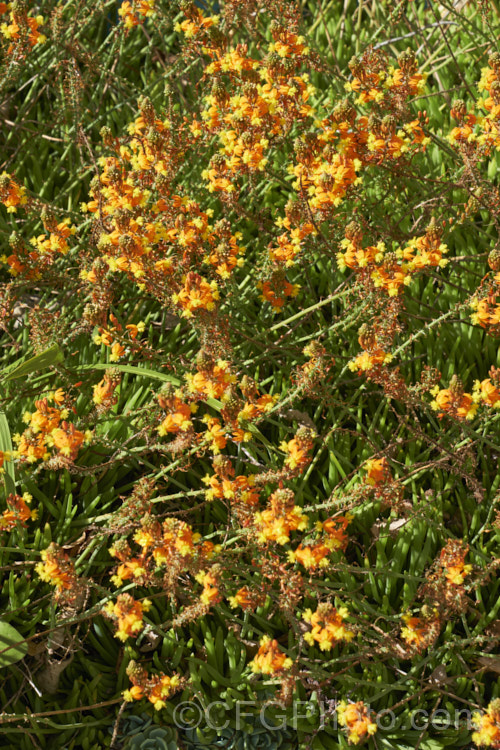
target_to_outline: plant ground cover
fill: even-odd
[[[0,746],[16,748],[342,748],[360,744],[375,749],[500,747],[499,484],[500,198],[497,173],[500,145],[500,8],[495,1],[229,0],[222,2],[19,0],[0,4],[2,136],[0,154],[0,472]]]

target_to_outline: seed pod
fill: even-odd
[[[494,271],[500,271],[500,247],[497,246],[491,250],[488,256],[488,264],[490,268]]]

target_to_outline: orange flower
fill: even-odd
[[[335,518],[330,518],[318,525],[318,529],[320,526],[327,535],[333,546],[333,549],[345,549],[348,542],[348,537],[346,533],[347,527],[352,519],[352,515],[348,514],[345,516],[339,516]]]
[[[435,399],[431,403],[432,408],[438,412],[438,417],[443,418],[446,414],[459,419],[473,419],[478,409],[478,404],[474,402],[473,394],[465,393],[459,384],[450,384],[450,388],[444,389],[440,389],[437,385],[431,392]]]
[[[50,546],[41,552],[42,561],[35,566],[36,571],[42,580],[54,585],[57,593],[74,589],[77,584],[77,578],[75,572],[73,563],[65,552],[53,542]]]
[[[319,567],[326,567],[328,564],[328,556],[332,550],[331,546],[325,543],[319,543],[315,544],[306,545],[300,544],[296,550],[288,552],[288,560],[291,562],[298,562],[304,566],[307,570],[313,570]]]
[[[29,425],[22,435],[17,435],[13,438],[17,445],[17,455],[32,463],[40,459],[47,460],[51,457],[50,448],[55,448],[60,456],[74,460],[86,437],[85,433],[78,431],[73,424],[63,421],[69,414],[69,409],[65,407],[66,397],[62,388],[45,398],[35,401],[36,410],[32,413],[26,412],[23,419]],[[49,405],[49,399],[55,402],[55,407]]]
[[[167,699],[179,689],[182,683],[181,678],[176,674],[170,677],[164,674],[156,675],[149,677],[145,669],[132,660],[127,667],[127,674],[133,686],[128,690],[124,691],[123,696],[126,702],[130,702],[136,700],[141,700],[144,696],[151,702],[156,710],[160,710],[165,707]]]
[[[168,391],[166,395],[160,393],[158,397],[158,401],[162,409],[166,411],[167,415],[157,429],[159,435],[163,437],[167,434],[176,434],[180,432],[186,432],[192,428],[192,423],[191,418],[195,407],[184,402],[181,397],[182,392],[173,393],[173,388],[172,391]]]
[[[147,695],[148,699],[154,706],[155,710],[159,710],[166,706],[166,699],[170,697],[176,690],[180,682],[180,678],[176,675],[171,677],[164,675],[154,680],[154,684],[151,685]]]
[[[366,482],[372,486],[376,487],[388,482],[391,478],[391,475],[388,460],[384,457],[377,459],[371,459],[365,462],[364,467],[367,472]]]
[[[406,643],[420,653],[433,644],[439,635],[441,622],[435,610],[423,617],[412,616],[409,614],[405,614],[401,617],[405,625],[401,630],[401,636]]]
[[[112,582],[116,587],[120,587],[125,580],[132,580],[136,581],[144,576],[146,572],[144,565],[144,559],[135,557],[125,561],[120,565],[118,566],[116,574],[111,577]]]
[[[153,517],[147,516],[141,520],[141,527],[134,535],[134,541],[145,551],[150,550],[156,566],[168,564],[173,566],[175,562],[185,562],[184,558],[190,558],[195,553],[195,544],[200,538],[199,534],[194,534],[191,527],[183,521],[172,518],[166,518],[162,525]]]
[[[205,31],[218,22],[218,16],[204,16],[199,9],[191,5],[185,12],[189,15],[188,19],[175,25],[175,31],[182,31],[187,39],[194,37],[201,31]]]
[[[23,32],[26,36],[27,41],[30,46],[42,43],[46,41],[46,37],[39,31],[39,27],[44,24],[44,20],[43,16],[32,17],[27,15],[24,9],[14,9],[11,2],[10,7],[10,23],[4,23],[0,25],[0,33],[9,40],[16,41],[20,40]],[[12,52],[13,46],[11,45],[8,51]]]
[[[53,255],[57,253],[64,255],[69,251],[68,238],[76,233],[76,227],[72,226],[69,219],[65,219],[56,225],[54,221],[53,229],[48,236],[42,234],[36,237],[32,237],[31,244],[42,255]]]
[[[9,213],[16,213],[17,207],[26,205],[27,201],[26,191],[25,188],[18,185],[7,172],[2,172],[0,175],[0,201],[6,206]]]
[[[370,714],[369,710],[363,702],[349,703],[342,701],[337,707],[337,713],[339,724],[346,728],[349,744],[357,745],[368,737],[373,735],[377,730],[377,724],[370,719]]]
[[[307,529],[309,517],[304,514],[299,506],[294,505],[294,494],[289,490],[278,490],[271,495],[268,508],[261,512],[255,514],[255,524],[257,531],[257,538],[259,542],[264,543],[268,541],[274,541],[281,545],[285,544],[289,541],[291,531]]]
[[[203,480],[208,487],[205,493],[206,500],[220,499],[224,498],[229,499],[235,502],[241,501],[246,505],[253,507],[257,506],[259,501],[259,494],[253,487],[254,480],[252,476],[247,477],[243,475],[237,476],[234,480],[228,479],[221,480],[215,475],[210,476],[206,476]]]
[[[256,606],[262,605],[265,600],[265,594],[261,591],[253,591],[247,585],[238,590],[234,596],[228,598],[229,603],[231,608],[235,608],[239,606],[244,610],[254,610]]]
[[[471,316],[471,321],[476,325],[486,328],[490,327],[494,328],[500,324],[500,305],[496,303],[496,295],[493,294],[483,299],[474,298],[471,302],[471,308],[475,311]]]
[[[150,601],[145,599],[141,602],[135,600],[128,594],[119,594],[115,603],[109,602],[104,609],[104,613],[117,621],[118,629],[114,636],[123,641],[132,636],[136,635],[143,629],[143,613],[148,611],[151,605]]]
[[[487,747],[496,750],[500,747],[500,699],[495,699],[489,704],[484,713],[477,712],[473,714],[472,722],[476,730],[472,735],[473,742],[479,747]]]
[[[465,565],[465,558],[468,552],[468,546],[464,547],[460,541],[454,540],[449,540],[441,551],[439,561],[440,565],[444,568],[446,580],[451,584],[458,586],[462,584],[465,578],[472,570],[472,565]]]
[[[202,420],[206,424],[208,428],[203,437],[210,445],[212,452],[217,455],[222,449],[226,447],[227,441],[225,433],[225,428],[222,427],[220,420],[209,415],[205,415]]]
[[[309,53],[309,49],[305,43],[304,37],[298,35],[294,32],[276,23],[271,29],[272,36],[274,40],[274,44],[270,45],[269,51],[277,53],[280,57],[285,58],[304,55],[306,57]]]
[[[125,327],[128,331],[131,339],[135,340],[140,332],[141,334],[145,329],[145,323],[141,321],[137,324],[127,324]]]
[[[189,373],[185,375],[188,385],[188,389],[190,393],[212,398],[221,398],[225,393],[228,386],[237,382],[236,376],[231,373],[230,365],[227,361],[220,359],[215,362],[210,359],[205,363],[200,363],[198,372],[193,375]]]
[[[477,402],[482,402],[488,406],[498,409],[500,406],[500,391],[494,384],[490,378],[480,381],[476,381],[473,390],[473,399]]]
[[[31,495],[25,493],[22,497],[14,494],[9,494],[6,499],[8,510],[5,510],[0,518],[0,530],[10,530],[16,527],[18,523],[23,526],[26,526],[26,522],[31,519],[37,518],[37,511],[31,511],[27,504],[31,499]]]
[[[118,342],[112,343],[111,349],[110,362],[115,362],[119,360],[125,353],[125,348]]]
[[[189,272],[184,279],[184,286],[175,294],[172,297],[173,302],[183,310],[182,315],[189,318],[193,316],[195,312],[202,310],[211,312],[215,309],[219,294],[216,281],[209,282],[197,273]]]
[[[96,405],[102,411],[109,409],[117,402],[115,391],[120,381],[120,375],[118,371],[108,370],[101,381],[97,384],[93,386],[93,401]]]
[[[288,670],[292,667],[293,663],[292,659],[286,656],[280,649],[277,640],[273,640],[267,635],[260,640],[260,646],[256,655],[250,665],[252,671],[263,674],[270,675],[278,673],[283,671]]]
[[[38,460],[46,460],[51,456],[47,449],[45,437],[43,434],[35,434],[31,431],[28,430],[19,438],[17,448],[18,454],[30,463],[33,463]]]
[[[449,262],[443,257],[448,251],[448,246],[441,241],[441,232],[431,225],[423,236],[416,238],[412,238],[405,247],[397,253],[407,264],[408,270],[412,272],[428,267],[444,267]]]
[[[313,439],[315,435],[312,430],[306,428],[302,428],[298,430],[295,438],[288,442],[285,441],[280,444],[280,448],[287,454],[284,464],[294,471],[296,470],[300,471],[310,464],[311,458],[310,453],[314,444]]]
[[[287,297],[294,297],[298,294],[300,287],[297,285],[293,285],[285,279],[278,280],[274,279],[270,281],[258,282],[257,286],[262,292],[261,299],[270,303],[274,311],[279,311],[285,304]]]
[[[79,450],[85,439],[85,434],[77,429],[74,424],[63,421],[60,428],[54,429],[50,434],[51,441],[61,455],[73,461],[76,457]]]
[[[132,0],[132,3],[128,0],[123,1],[118,11],[118,15],[122,18],[124,25],[128,29],[143,23],[144,19],[151,16],[154,12],[155,0]]]
[[[218,588],[218,582],[215,576],[210,572],[200,572],[196,577],[197,582],[203,584],[203,590],[199,600],[204,604],[208,605],[220,602],[222,598]]]
[[[62,388],[58,388],[55,392],[52,393],[51,397],[58,407],[64,406],[63,405],[66,398],[66,394]]]
[[[51,433],[60,423],[62,414],[59,409],[48,406],[48,398],[35,401],[36,411],[31,414],[30,417],[29,425],[34,433]]]
[[[303,615],[303,620],[311,625],[311,630],[304,635],[305,640],[310,646],[317,642],[321,650],[330,650],[340,641],[350,642],[354,636],[354,632],[350,630],[343,624],[348,612],[347,608],[342,607],[337,610],[330,603],[320,603],[314,613],[310,609],[306,610]]]

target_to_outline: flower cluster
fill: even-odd
[[[496,335],[500,330],[500,304],[497,300],[497,290],[483,298],[479,298],[475,297],[471,302],[471,306],[474,311],[471,316],[472,322],[488,330],[491,334]],[[497,286],[500,281],[500,274],[495,274],[498,278]]]
[[[461,540],[449,539],[427,573],[425,582],[421,586],[419,590],[419,596],[423,597],[426,602],[424,611],[428,616],[430,611],[433,617],[438,613],[439,619],[443,620],[451,615],[461,614],[467,606],[465,579],[473,572],[473,565],[464,563],[469,549]]]
[[[448,246],[442,242],[442,231],[432,222],[427,229],[423,236],[411,238],[406,245],[396,252],[397,257],[402,259],[406,265],[406,269],[411,273],[422,270],[427,267],[432,268],[441,268],[447,266],[448,260],[444,257],[449,251]]]
[[[259,644],[259,649],[256,655],[250,665],[252,672],[260,673],[266,675],[274,675],[289,669],[293,666],[293,660],[284,654],[279,647],[278,641],[267,636],[263,636]]]
[[[479,747],[484,747],[496,749],[500,748],[500,700],[496,699],[491,702],[483,713],[474,712],[473,719],[473,724],[476,730],[472,735],[473,742]]]
[[[322,651],[328,651],[335,647],[338,642],[344,641],[348,643],[354,638],[354,632],[348,629],[344,623],[348,613],[347,608],[343,607],[336,609],[329,603],[320,603],[317,607],[315,613],[310,609],[306,610],[303,615],[304,621],[310,625],[311,630],[305,633],[304,637],[307,643],[312,646],[317,643]]]
[[[182,310],[181,314],[185,317],[190,318],[198,311],[203,310],[209,312],[213,312],[220,297],[217,282],[214,280],[209,282],[206,278],[195,272],[191,271],[181,279],[182,286],[179,289],[172,297],[173,303]]]
[[[232,231],[230,223],[223,219],[213,225],[209,222],[214,210],[203,211],[198,202],[176,192],[171,184],[175,177],[177,164],[194,137],[181,121],[174,121],[169,117],[159,118],[149,100],[143,98],[139,103],[140,114],[129,126],[130,139],[119,140],[104,128],[103,137],[105,144],[116,155],[103,157],[98,161],[102,172],[93,182],[90,190],[91,200],[81,205],[83,210],[95,214],[99,233],[99,256],[82,272],[82,278],[91,286],[96,285],[104,273],[123,273],[144,290],[188,319],[216,312],[220,297],[220,284],[227,282],[235,270],[241,266],[245,249],[240,243],[242,233]]]
[[[370,717],[370,712],[366,705],[361,701],[354,703],[348,703],[343,701],[337,705],[337,715],[340,726],[344,727],[346,731],[349,744],[357,745],[376,733],[377,729],[377,725]]]
[[[315,435],[314,431],[306,427],[301,427],[297,432],[295,438],[287,442],[285,441],[281,443],[280,448],[286,453],[285,466],[293,473],[300,473],[310,464],[311,458],[310,454],[314,444],[314,439]]]
[[[124,0],[121,4],[118,10],[118,14],[121,18],[126,29],[130,29],[143,23],[145,19],[153,15],[155,8],[155,0]]]
[[[189,18],[177,27],[190,39],[201,33],[203,52],[211,58],[205,69],[205,74],[212,84],[211,94],[206,95],[200,121],[196,120],[189,126],[195,138],[218,136],[219,148],[202,174],[210,192],[218,192],[224,201],[234,201],[241,189],[242,181],[262,175],[268,168],[273,149],[297,126],[311,120],[314,112],[309,100],[315,92],[307,74],[299,72],[303,62],[311,63],[311,54],[304,38],[294,29],[274,20],[270,25],[272,40],[263,59],[250,58],[246,44],[228,48],[215,36],[204,33],[219,20],[213,17],[203,17],[199,10],[189,6],[185,11]],[[312,225],[306,230],[299,228],[296,234],[286,222],[281,225],[287,230],[277,239],[277,248],[270,244],[269,253],[274,267],[259,284],[263,299],[269,302],[275,311],[281,310],[288,298],[297,295],[298,287],[284,277],[284,268],[292,264],[303,239],[310,233],[315,231]]]
[[[265,600],[265,594],[261,591],[255,591],[246,586],[241,587],[233,596],[227,598],[231,608],[241,607],[244,610],[253,611],[258,606],[262,605]]]
[[[297,75],[296,71],[309,53],[303,37],[273,21],[270,29],[274,41],[268,46],[268,57],[262,61],[251,58],[243,45],[224,51],[214,44],[205,47],[205,51],[212,59],[204,71],[213,80],[212,93],[205,97],[205,107],[201,114],[202,121],[209,133],[217,134],[221,147],[203,174],[208,183],[209,190],[220,192],[230,195],[237,190],[239,180],[242,176],[264,171],[268,163],[267,153],[275,141],[288,133],[293,125],[309,117],[312,111],[308,101],[314,90],[311,86],[307,74]],[[196,134],[202,131],[197,122],[193,127]]]
[[[40,15],[34,16],[28,14],[22,4],[13,2],[7,4],[2,2],[0,5],[0,16],[8,12],[8,20],[0,24],[0,33],[3,37],[12,42],[27,44],[29,48],[46,41],[46,36],[40,31],[40,27],[44,25],[44,17]],[[9,48],[9,54],[14,49],[12,44]]]
[[[475,402],[496,409],[500,408],[500,371],[496,368],[492,367],[490,370],[490,377],[481,381],[477,380],[475,381],[473,391],[473,398]]]
[[[8,240],[12,251],[10,255],[1,256],[2,261],[7,264],[10,274],[15,277],[21,274],[31,279],[37,279],[41,277],[44,270],[52,265],[57,255],[66,255],[70,249],[68,239],[76,233],[76,227],[72,225],[69,219],[65,219],[60,222],[42,212],[43,227],[48,234],[42,234],[32,237],[29,244],[25,243],[19,235],[14,233]]]
[[[116,602],[109,602],[104,609],[103,613],[115,621],[118,626],[114,636],[122,641],[126,641],[130,637],[136,636],[143,629],[143,613],[148,611],[151,605],[150,601],[146,599],[139,601],[134,600],[129,594],[120,594],[117,598]]]
[[[500,251],[495,247],[490,253],[488,259],[488,263],[493,273],[488,275],[483,281],[478,289],[470,301],[470,306],[474,311],[471,316],[472,322],[487,330],[492,335],[497,336],[500,332],[500,302],[498,301],[500,280]]]
[[[187,17],[184,21],[176,23],[175,30],[183,33],[186,38],[191,39],[198,36],[205,37],[204,33],[212,27],[217,25],[219,20],[219,16],[205,16],[195,4],[189,2],[184,4],[183,11]]]
[[[295,504],[293,491],[283,489],[279,489],[271,495],[267,508],[261,512],[255,513],[255,524],[257,535],[257,540],[261,543],[276,542],[282,546],[290,541],[290,533],[295,530],[305,530],[308,526],[309,520],[307,515],[303,514],[301,508]]]
[[[467,111],[467,107],[464,101],[458,99],[454,102],[451,114],[458,124],[451,131],[448,136],[449,142],[463,151],[466,156],[480,158],[489,157],[493,151],[500,151],[500,57],[499,53],[493,53],[488,60],[488,67],[483,68],[477,87],[480,93],[486,93],[485,98],[478,100],[475,105],[475,111]]]
[[[251,508],[257,506],[259,502],[259,493],[255,488],[253,475],[246,476],[242,475],[235,476],[235,472],[230,460],[225,457],[223,461],[218,461],[214,457],[213,467],[216,472],[212,475],[206,475],[203,480],[207,487],[205,494],[206,499],[210,501],[216,498],[230,500],[233,507],[240,505],[247,506]]]
[[[429,140],[424,134],[420,120],[401,119],[405,101],[409,96],[420,92],[425,82],[424,76],[418,73],[415,58],[411,53],[403,53],[399,59],[399,67],[387,66],[379,52],[369,51],[359,60],[353,59],[351,63],[354,79],[346,85],[346,90],[359,92],[357,103],[376,102],[378,107],[387,109],[392,113],[384,117],[359,115],[350,102],[341,102],[329,117],[315,119],[316,132],[303,135],[294,142],[295,158],[288,171],[296,178],[292,185],[300,200],[286,204],[286,217],[279,217],[275,225],[284,230],[269,247],[269,254],[275,268],[271,278],[281,278],[285,268],[294,264],[307,246],[318,234],[318,224],[333,217],[335,210],[362,182],[363,169],[373,163],[379,164],[385,160],[394,161],[425,148]],[[416,244],[418,238],[405,250],[409,260],[399,261],[396,253],[388,250],[383,242],[363,248],[361,235],[358,231],[351,237],[347,232],[338,255],[339,268],[354,268],[376,288],[381,288],[391,295],[397,295],[402,285],[411,282],[411,272],[426,265],[438,265],[441,258]],[[272,288],[263,290],[263,295],[277,310],[283,306],[287,293],[278,294]],[[420,254],[420,265],[413,262],[412,248]],[[310,108],[306,114],[312,118],[316,114]]]
[[[411,95],[415,95],[423,91],[426,81],[426,76],[418,72],[418,66],[413,52],[409,50],[401,53],[398,59],[398,67],[391,65],[387,67],[384,58],[378,50],[368,49],[360,59],[353,58],[349,64],[353,79],[345,84],[346,91],[358,93],[357,104],[365,104],[374,102],[380,105],[386,100],[402,100]]]
[[[265,281],[259,281],[257,285],[261,292],[261,300],[269,302],[274,312],[278,312],[282,309],[286,302],[287,298],[295,298],[300,290],[300,285],[290,283],[285,277],[283,271],[280,269],[273,272],[269,279]]]
[[[208,606],[219,603],[222,599],[222,596],[219,590],[219,584],[217,576],[214,574],[214,570],[207,571],[202,571],[195,576],[198,583],[202,584],[203,588],[202,592],[199,597],[202,604]]]
[[[158,396],[158,402],[165,415],[157,429],[158,433],[162,437],[168,434],[186,433],[193,429],[192,416],[197,410],[196,403],[187,404],[183,399],[183,393],[181,389],[174,391],[173,388],[167,386]]]
[[[33,498],[29,493],[25,493],[21,496],[16,494],[9,494],[6,499],[7,508],[0,517],[0,530],[12,530],[19,524],[25,527],[28,520],[36,520],[38,511],[29,509],[29,504]]]
[[[73,562],[67,554],[55,543],[51,543],[47,549],[41,551],[41,562],[35,566],[35,570],[41,579],[55,587],[55,592],[56,600],[68,603],[75,601],[80,592],[81,584],[76,574]]]
[[[478,404],[475,400],[472,394],[465,392],[462,384],[456,376],[453,376],[451,380],[448,388],[441,389],[437,385],[430,391],[434,398],[431,404],[432,408],[438,412],[438,417],[441,419],[446,415],[459,420],[470,420],[474,418],[478,408]]]
[[[58,223],[50,217],[44,219],[44,228],[49,232],[48,236],[42,234],[32,238],[31,243],[37,251],[39,256],[47,255],[51,255],[58,253],[64,255],[69,251],[68,238],[76,233],[76,227],[72,224],[68,218]]]
[[[442,568],[447,582],[454,586],[461,586],[464,582],[465,578],[472,570],[472,565],[464,563],[468,552],[468,547],[462,545],[459,541],[453,540],[449,540],[441,551],[439,561],[439,563]]]
[[[15,213],[18,207],[26,206],[28,199],[26,193],[26,189],[18,184],[8,173],[4,171],[0,175],[0,201],[7,209],[8,213]]]
[[[335,359],[319,341],[313,340],[301,351],[307,358],[305,362],[296,365],[295,371],[292,375],[292,382],[300,394],[317,400],[325,394],[329,392],[329,385],[332,381],[333,368],[335,364]]]
[[[447,245],[442,242],[442,231],[432,222],[422,236],[410,238],[404,246],[395,245],[391,248],[381,241],[374,245],[364,246],[361,227],[354,221],[346,226],[345,237],[340,243],[341,251],[337,253],[337,260],[340,270],[350,269],[354,270],[366,287],[383,290],[390,296],[397,296],[405,286],[410,284],[414,275],[426,268],[440,268],[446,266],[448,260],[444,257],[448,251]]]
[[[131,323],[125,324],[125,329],[114,314],[110,312],[109,317],[109,321],[107,325],[98,327],[98,331],[93,338],[94,343],[98,345],[104,345],[110,349],[110,362],[118,362],[129,351],[137,347],[135,343],[138,335],[144,331],[145,327],[145,323],[141,321],[136,324]]]
[[[218,455],[226,447],[227,443],[226,432],[219,419],[207,414],[202,418],[202,422],[208,427],[202,438],[203,443],[208,446],[214,456]]]
[[[370,327],[363,324],[360,329],[358,341],[364,351],[348,363],[349,370],[356,371],[360,374],[364,373],[370,376],[380,372],[384,366],[391,362],[393,358],[389,350],[391,341],[391,337],[374,321]]]
[[[408,613],[404,614],[402,618],[404,625],[401,630],[401,636],[409,648],[410,653],[421,653],[427,648],[433,645],[439,635],[441,628],[441,620],[436,609],[432,610],[427,607],[422,607],[422,616],[413,616]]]
[[[366,481],[371,487],[376,487],[386,483],[391,480],[391,474],[388,460],[384,457],[377,459],[370,459],[366,461],[363,468],[366,470]]]
[[[46,397],[35,402],[36,411],[24,413],[24,421],[29,425],[22,434],[13,435],[13,439],[16,444],[15,456],[30,463],[40,460],[47,461],[53,456],[66,461],[74,461],[82,445],[91,438],[91,434],[78,430],[74,424],[67,421],[70,413],[69,399],[61,388]]]
[[[229,390],[229,387],[237,382],[237,377],[231,371],[230,362],[221,359],[215,360],[202,350],[197,357],[197,369],[196,373],[186,373],[185,377],[188,385],[188,391],[201,399],[208,398],[215,398],[220,399],[224,397]]]
[[[166,706],[166,701],[176,692],[182,687],[182,679],[179,675],[175,674],[171,677],[166,675],[155,675],[149,676],[145,669],[132,660],[127,667],[127,674],[133,686],[122,694],[126,702],[130,702],[147,698],[153,705],[156,710],[160,710]]]
[[[100,382],[93,386],[93,401],[97,408],[98,413],[103,413],[110,410],[117,402],[116,390],[121,380],[121,373],[113,368],[109,368]]]
[[[164,387],[158,396],[158,402],[162,410],[166,413],[157,429],[160,435],[173,434],[178,435],[177,450],[182,445],[186,446],[192,442],[210,450],[215,458],[225,448],[228,442],[241,443],[247,441],[253,436],[248,427],[269,412],[277,401],[277,397],[260,393],[256,383],[244,376],[239,380],[232,370],[228,361],[211,357],[206,351],[202,350],[197,358],[197,372],[185,374],[186,385],[176,389],[170,383]],[[201,416],[198,420],[208,428],[203,432],[196,432],[193,417],[204,402],[217,409],[221,415],[216,417],[208,413]],[[219,483],[215,478],[203,480],[212,486],[213,493],[210,497],[221,496]],[[235,480],[240,490],[249,489],[244,487],[244,477]],[[238,394],[238,387],[241,391],[242,397]],[[225,491],[230,491],[227,483]]]
[[[351,519],[349,515],[330,518],[323,522],[318,521],[316,525],[316,531],[319,535],[319,539],[306,543],[302,543],[294,550],[288,552],[288,560],[291,562],[298,562],[308,570],[314,570],[318,568],[323,568],[327,566],[329,555],[336,550],[344,551],[348,543],[348,537],[346,533],[346,529]]]
[[[166,576],[177,574],[188,569],[196,557],[207,559],[213,553],[214,545],[208,542],[200,543],[201,536],[193,532],[192,528],[185,522],[174,518],[167,518],[163,522],[148,513],[142,516],[139,529],[133,534],[133,541],[141,550],[135,553],[126,539],[122,537],[113,544],[109,551],[111,555],[119,560],[120,564],[112,578],[113,583],[120,587],[124,581],[130,580],[141,583],[153,580],[157,571],[163,568]]]

